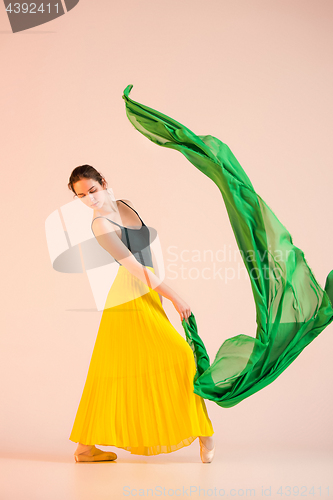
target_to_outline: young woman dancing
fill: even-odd
[[[98,242],[120,265],[107,297],[93,351],[85,384],[69,440],[78,443],[74,455],[76,462],[89,462],[115,460],[118,456],[113,452],[104,452],[94,445],[113,446],[138,455],[153,455],[172,452],[189,445],[199,436],[200,456],[203,463],[211,463],[215,452],[214,433],[203,398],[193,392],[193,379],[196,372],[196,367],[192,349],[170,322],[162,306],[162,296],[172,301],[182,320],[187,320],[191,312],[190,306],[173,290],[159,278],[155,255],[151,247],[150,229],[145,224],[129,200],[116,200],[105,179],[95,168],[87,164],[73,169],[67,187],[93,211],[91,229]]]

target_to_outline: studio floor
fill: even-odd
[[[327,499],[333,495],[333,455],[331,450],[275,446],[265,449],[260,449],[250,446],[236,449],[230,446],[218,446],[213,463],[207,464],[201,463],[199,452],[199,444],[197,439],[191,445],[173,453],[149,457],[137,456],[113,447],[99,447],[104,450],[112,450],[118,454],[117,461],[104,463],[75,463],[72,455],[61,456],[25,454],[18,456],[1,456],[1,500],[101,500],[131,498],[135,497],[144,498],[261,498],[268,497],[274,499],[292,498]]]

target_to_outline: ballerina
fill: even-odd
[[[215,452],[214,433],[203,398],[193,392],[193,379],[197,368],[191,347],[170,322],[162,306],[161,296],[171,300],[182,321],[187,321],[192,309],[178,294],[159,278],[150,247],[150,231],[129,200],[113,200],[108,191],[106,179],[92,166],[84,165],[74,169],[70,176],[68,186],[93,212],[92,231],[98,242],[120,265],[107,297],[90,363],[86,381],[70,437],[71,441],[78,443],[74,456],[77,462],[116,460],[117,456],[115,452],[104,452],[94,445],[114,446],[139,455],[153,455],[172,452],[189,445],[199,436],[200,456],[203,463],[211,463]]]

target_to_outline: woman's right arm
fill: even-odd
[[[93,232],[98,242],[112,257],[123,265],[128,271],[139,279],[145,284],[163,296],[172,301],[174,306],[180,315],[180,319],[187,320],[191,312],[190,306],[172,289],[162,280],[149,269],[142,265],[134,256],[124,244],[116,233],[114,226],[105,218],[96,218],[93,222]]]

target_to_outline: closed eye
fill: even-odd
[[[94,191],[89,191],[89,193],[94,193],[98,190],[96,189],[92,190]],[[79,196],[79,198],[81,198],[85,196],[84,194],[83,196]]]

